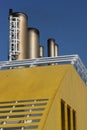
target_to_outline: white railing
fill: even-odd
[[[82,79],[85,83],[87,86],[87,70],[81,60],[79,56],[77,55],[63,55],[65,56],[51,57],[47,57],[32,59],[18,60],[10,61],[6,61],[0,62],[0,69],[8,69],[24,66],[25,68],[25,66],[29,67],[33,67],[37,65],[46,65],[55,63],[62,64],[73,64],[76,70],[79,74]]]

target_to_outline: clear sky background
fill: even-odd
[[[9,36],[8,25],[8,19],[9,9],[11,8],[15,11],[22,12],[26,13],[28,16],[28,26],[30,27],[34,27],[40,30],[40,44],[44,45],[45,49],[45,56],[47,56],[47,39],[50,38],[54,38],[59,45],[59,53],[60,55],[64,55],[79,54],[79,55],[81,58],[87,69],[87,0],[0,0],[0,61],[9,59],[8,58],[8,47],[9,41],[8,34]]]

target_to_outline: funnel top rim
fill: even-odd
[[[28,30],[29,32],[31,30],[35,32],[39,35],[39,30],[38,29],[33,27],[29,27]]]
[[[46,41],[48,42],[53,41],[55,44],[55,39],[54,38],[50,38]]]
[[[27,14],[26,14],[22,12],[14,12],[9,15],[11,15],[15,17],[15,16],[19,17],[17,16],[23,16],[27,18],[28,20],[28,18]]]

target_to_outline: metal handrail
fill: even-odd
[[[36,65],[47,65],[52,63],[65,64],[73,64],[76,70],[79,74],[82,79],[85,83],[87,86],[87,70],[81,60],[79,56],[77,55],[63,55],[65,56],[51,57],[47,57],[32,59],[17,60],[11,61],[6,61],[0,62],[0,69],[10,69],[12,68],[24,66],[25,68],[25,66],[32,67]]]

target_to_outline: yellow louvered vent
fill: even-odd
[[[36,99],[32,100],[20,100],[14,101],[4,102],[0,102],[0,130],[34,130],[38,129],[39,123],[40,125],[41,118],[46,107],[48,100],[49,99]]]

